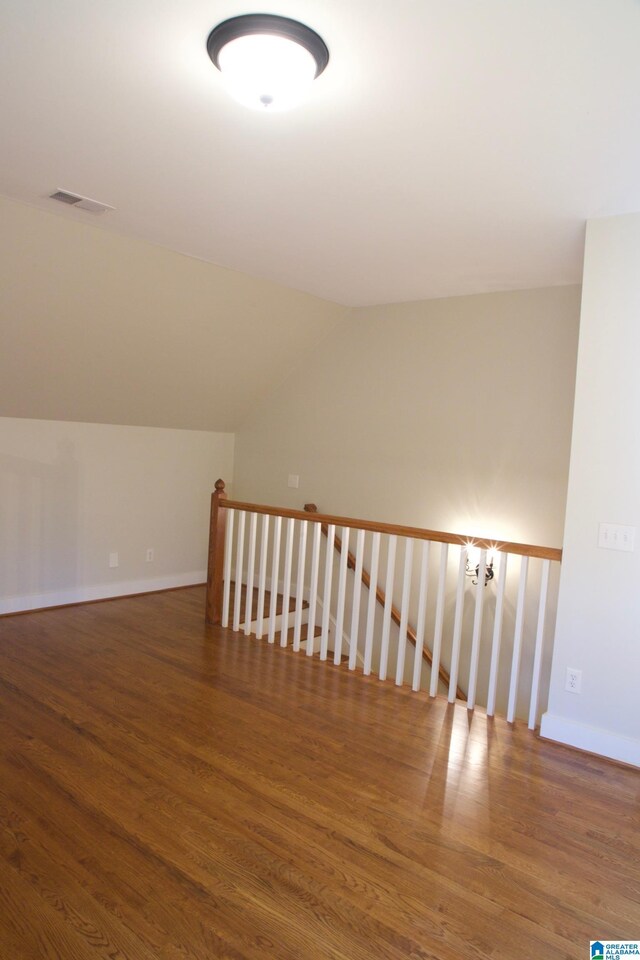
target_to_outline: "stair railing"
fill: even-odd
[[[391,619],[399,628],[402,624],[402,613],[395,605],[391,604]],[[376,601],[383,609],[386,605],[386,595],[380,586],[376,586],[374,592]],[[441,662],[438,668],[440,679],[444,685],[448,689],[450,682],[450,675]],[[367,590],[371,590],[371,578],[369,572],[362,566],[360,572],[362,583]],[[351,551],[347,551],[347,569],[355,571],[359,568],[355,555]],[[411,625],[406,625],[407,638],[415,647],[417,643],[417,633]],[[431,650],[426,646],[422,646],[422,656],[432,668],[433,662]],[[336,534],[334,538],[334,549],[341,556],[343,549],[342,539]],[[312,503],[304,504],[304,511],[313,514],[317,514],[318,510],[316,505]],[[463,690],[458,686],[456,690],[456,699],[465,700],[466,696]],[[323,536],[328,537],[328,525],[322,522],[321,527]]]
[[[375,670],[382,681],[391,671],[398,686],[409,681],[413,690],[427,689],[431,697],[444,691],[449,701],[465,700],[468,710],[482,704],[490,717],[501,711],[511,723],[520,715],[535,729],[548,686],[550,615],[548,600],[551,578],[557,584],[561,549],[472,537],[438,531],[228,500],[223,480],[217,480],[212,497],[206,605],[206,622],[261,637],[266,633],[271,644],[279,633],[281,646],[315,655],[317,639],[320,659],[326,660],[333,646],[333,663],[341,665],[346,645],[350,671],[360,666],[365,676]],[[399,607],[393,602],[398,546],[404,545]],[[336,557],[336,528],[341,528],[340,553]],[[436,570],[431,558],[439,545],[439,562]],[[416,612],[415,630],[409,623],[411,611]],[[349,550],[349,537],[355,537],[355,553]],[[322,532],[327,536],[321,565]],[[459,684],[464,671],[465,696]],[[534,563],[538,571],[535,577],[530,576]],[[382,606],[382,620],[375,613]]]

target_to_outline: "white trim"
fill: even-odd
[[[276,632],[281,632],[284,621],[284,614],[282,613],[274,618]],[[309,608],[307,607],[301,610],[301,625],[304,625],[308,623]],[[249,624],[249,634],[256,636],[257,634],[257,630],[258,620],[256,619]],[[239,631],[246,631],[246,622],[244,621],[240,623]],[[265,618],[265,622],[269,623],[269,618]],[[290,617],[293,611],[289,610]],[[291,629],[291,623],[288,628]]]
[[[265,588],[269,593],[273,592],[272,587],[273,578],[269,575],[265,580]],[[297,584],[292,581],[290,593],[290,599],[297,599]],[[276,594],[283,595],[284,589],[284,580],[279,578],[277,586]],[[302,599],[308,602],[310,594],[310,588],[305,585],[303,590]],[[243,574],[242,584],[246,586],[246,578]],[[269,618],[265,612],[265,620]]]
[[[333,636],[335,641],[336,635],[337,621],[333,613],[329,612],[329,621],[330,625],[329,636]],[[350,652],[351,648],[351,639],[343,628],[342,635],[343,644]],[[356,647],[356,654],[358,663],[363,667],[364,661],[363,656]],[[324,608],[324,604],[321,598],[317,597],[317,604],[320,609],[319,613],[322,613]],[[323,620],[321,616],[319,620]],[[335,642],[334,644],[334,652],[335,650]]]
[[[273,592],[271,585],[273,581],[273,577],[269,576],[265,578],[265,588],[269,593]],[[284,580],[279,578],[277,587],[276,594],[282,595],[284,591]],[[292,582],[290,594],[290,599],[295,599],[297,596],[296,584]],[[305,585],[303,592],[302,598],[307,601],[309,600],[310,592],[310,588]],[[247,578],[244,571],[241,583],[243,586],[247,586]],[[268,620],[268,613],[265,611],[265,620]],[[204,580],[201,582],[206,582],[206,570],[204,574]]]
[[[344,629],[342,632],[343,644],[343,648],[346,647],[350,653],[351,647],[351,640]],[[336,634],[337,622],[335,617],[330,612],[330,621],[332,629],[329,634],[333,633],[335,638]],[[356,655],[357,661],[362,667],[364,663],[364,658],[356,646]]]
[[[96,600],[112,599],[124,596],[204,583],[206,579],[205,569],[179,574],[168,575],[154,578],[93,585],[0,599],[0,614],[15,613],[47,607],[53,607]]]
[[[562,743],[615,760],[640,767],[640,740],[634,739],[583,723],[556,716],[546,712],[541,719],[540,737]]]

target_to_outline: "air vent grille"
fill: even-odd
[[[62,189],[58,189],[50,195],[51,199],[64,203],[68,205],[72,205],[79,209],[96,214],[101,214],[109,210],[113,210],[114,207],[92,199],[78,195]]]
[[[61,190],[57,190],[57,191],[50,195],[50,198],[58,201],[64,203],[72,205],[78,203],[81,199],[81,197],[73,195]]]

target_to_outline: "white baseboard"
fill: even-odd
[[[0,598],[0,614],[15,613],[47,607],[52,607],[142,593],[168,589],[202,583],[206,580],[206,570],[198,570],[189,572],[139,580],[115,582],[70,588],[37,594]]]
[[[614,733],[610,731],[553,715],[547,712],[543,715],[541,723],[540,734],[543,738],[549,739],[618,761],[640,767],[640,740],[634,739]]]

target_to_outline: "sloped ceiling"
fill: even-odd
[[[55,216],[6,199],[0,201],[0,417],[19,417],[224,431],[234,431],[263,394],[282,379],[346,314],[348,309],[243,274],[198,261],[159,247]]]
[[[255,9],[235,0],[109,0],[108,4],[73,0],[4,0],[2,5],[0,193],[78,220],[348,305],[402,301],[492,290],[572,283],[580,280],[584,222],[587,218],[640,210],[640,3],[636,0],[427,0],[280,0],[269,11],[301,19],[322,34],[332,57],[305,104],[293,112],[268,116],[244,110],[227,98],[204,48],[208,32],[218,21]],[[98,220],[45,199],[57,186],[96,198],[117,208]]]

